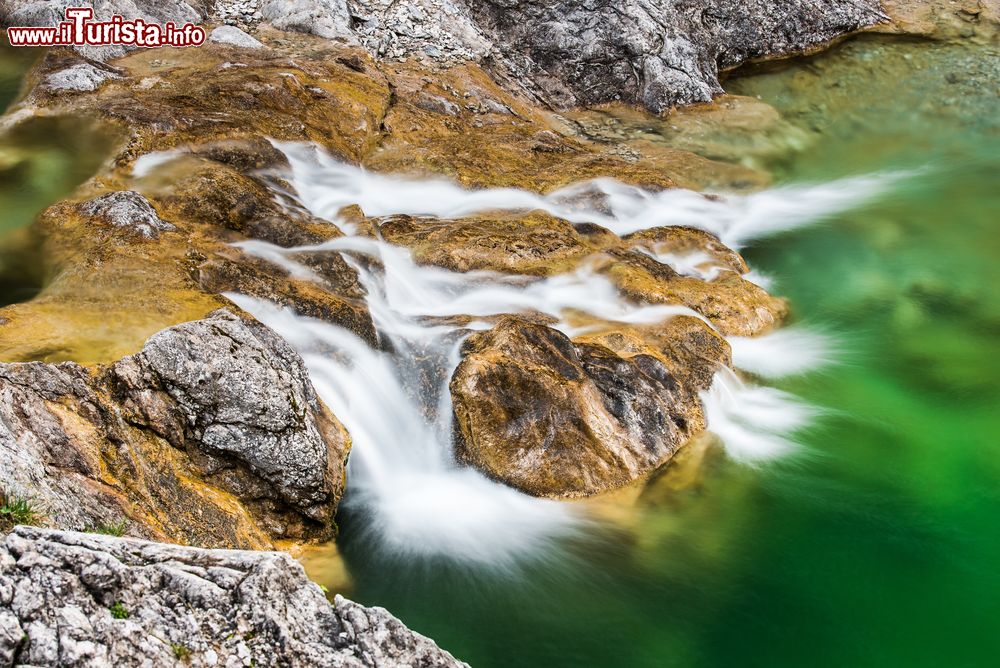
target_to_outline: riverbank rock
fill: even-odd
[[[840,36],[887,20],[877,0],[780,0],[725,1],[628,0],[610,5],[594,5],[564,0],[540,4],[529,0],[413,0],[402,4],[365,0],[263,0],[239,19],[248,27],[263,21],[280,30],[310,33],[345,45],[361,45],[375,58],[399,60],[410,57],[432,63],[481,62],[505,85],[555,109],[615,102],[637,103],[658,114],[676,105],[708,101],[723,92],[719,73],[755,59],[780,57],[812,51]],[[204,12],[178,0],[166,2],[102,2],[97,15],[106,20],[112,13],[177,24],[204,19]],[[0,13],[2,25],[53,25],[62,15],[63,5],[53,2],[5,3]],[[89,56],[105,59],[124,55],[125,47],[80,47]],[[233,22],[229,10],[221,6],[208,8],[220,22]],[[256,38],[248,35],[226,43],[255,47]]]
[[[333,535],[332,518],[344,488],[344,464],[350,444],[346,431],[317,398],[298,355],[278,336],[260,324],[221,310],[206,319],[169,328],[151,338],[139,353],[106,367],[87,369],[72,363],[53,365],[38,363],[0,365],[0,482],[8,492],[31,501],[47,525],[77,529],[120,525],[141,536],[211,546],[266,547],[275,539],[326,539]]]
[[[809,51],[840,35],[885,20],[877,0],[859,2],[788,0],[681,2],[674,0],[634,0],[597,7],[566,1],[540,4],[507,0],[475,3],[473,10],[479,24],[495,39],[500,61],[516,80],[528,82],[529,91],[550,105],[562,108],[619,101],[636,102],[657,113],[679,104],[708,101],[723,92],[718,73],[751,60]]]
[[[437,62],[484,61],[499,79],[555,109],[620,101],[641,104],[657,114],[675,105],[708,101],[722,91],[718,73],[754,59],[786,56],[813,50],[837,37],[886,20],[878,0],[809,2],[805,0],[696,2],[630,0],[609,5],[565,1],[540,3],[524,0],[417,0],[405,3],[383,3],[366,0],[310,0],[293,3],[264,3],[263,16],[278,28],[303,31],[331,38],[358,40],[376,57],[398,59],[410,56]]]
[[[301,566],[284,553],[206,550],[102,536],[19,527],[0,541],[0,661],[3,665],[68,666],[112,665],[126,667],[179,665],[196,666],[334,666],[346,668],[441,668],[466,666],[425,637],[413,632],[384,609],[364,607],[338,596],[331,606],[318,586],[308,580]]]
[[[663,345],[657,349],[646,342],[649,333],[622,326],[572,340],[553,328],[508,316],[488,331],[471,335],[463,348],[463,358],[451,381],[460,458],[500,481],[534,495],[558,498],[590,496],[626,486],[669,460],[690,437],[704,429],[705,423],[698,392],[708,387],[715,370],[729,361],[729,346],[704,323],[694,318],[678,317],[665,322],[658,335]]]

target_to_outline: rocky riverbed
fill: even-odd
[[[781,326],[790,312],[738,253],[743,238],[727,227],[705,229],[716,208],[736,205],[699,190],[754,191],[768,182],[766,173],[702,149],[717,124],[726,132],[765,117],[776,134],[788,131],[768,106],[735,97],[712,104],[726,71],[744,64],[808,53],[861,28],[940,34],[968,29],[991,35],[996,7],[880,6],[877,2],[683,3],[660,1],[580,8],[577,3],[321,0],[197,3],[97,2],[97,13],[210,23],[210,39],[202,48],[131,51],[116,46],[50,50],[28,71],[22,96],[0,122],[9,135],[40,119],[85,118],[107,137],[106,158],[95,175],[4,243],[39,260],[31,272],[4,264],[4,284],[32,284],[0,311],[0,471],[5,502],[32,510],[0,517],[8,534],[0,558],[1,660],[34,665],[137,665],[175,660],[211,665],[461,665],[386,613],[337,599],[331,608],[288,556],[194,548],[292,549],[333,540],[353,441],[368,438],[316,374],[316,356],[351,357],[327,336],[309,338],[264,325],[256,309],[287,308],[304,332],[332,326],[376,353],[411,358],[420,413],[447,430],[445,457],[527,497],[586,498],[639,486],[707,429],[706,400],[720,374],[735,377],[731,340],[756,340]],[[507,303],[486,314],[422,302],[406,321],[411,336],[392,329],[388,275],[412,264],[413,279],[450,282],[455,300],[482,284],[546,297]],[[615,133],[620,118],[653,120],[646,112],[669,112],[679,139],[673,145]],[[678,193],[692,216],[680,223],[662,215],[630,228],[619,225],[639,204]],[[62,4],[12,1],[0,5],[2,25],[51,25]],[[625,310],[601,311],[578,299],[550,299],[572,281],[613,294]],[[481,195],[485,203],[445,206],[399,191],[406,183],[458,203]],[[414,343],[414,326],[455,347]],[[110,530],[154,543],[66,532]],[[11,528],[25,519],[53,530]],[[687,112],[671,108],[697,102],[709,104]]]

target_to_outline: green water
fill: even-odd
[[[818,181],[882,170],[917,170],[881,198],[817,226],[760,243],[746,252],[752,265],[776,278],[775,290],[791,299],[795,320],[835,334],[844,352],[840,365],[780,385],[828,411],[816,426],[798,435],[799,455],[754,469],[739,466],[711,451],[697,483],[675,492],[655,484],[622,521],[577,541],[551,562],[529,564],[514,577],[436,565],[385,563],[353,541],[349,519],[340,542],[360,601],[384,606],[476,667],[665,666],[994,666],[1000,662],[1000,195],[1000,59],[994,48],[865,38],[804,64],[728,82],[732,92],[762,97],[811,138],[806,149],[780,156],[772,165],[778,182]]]
[[[29,299],[40,290],[45,279],[40,249],[43,241],[35,232],[27,229],[40,211],[50,204],[71,194],[75,188],[95,174],[99,167],[108,157],[115,137],[111,131],[97,127],[87,117],[29,117],[10,129],[0,128],[0,306]],[[0,110],[8,108],[19,97],[23,77],[39,54],[33,49],[16,49],[0,46]]]

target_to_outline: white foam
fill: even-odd
[[[670,189],[654,192],[606,178],[596,179],[562,189],[546,196],[514,188],[486,189],[466,189],[450,181],[439,179],[420,179],[378,174],[341,162],[309,143],[273,142],[288,157],[292,170],[292,178],[303,204],[316,216],[335,222],[340,209],[355,203],[369,216],[383,216],[401,214],[454,218],[491,210],[519,211],[533,209],[542,210],[574,223],[597,223],[620,235],[661,226],[690,226],[710,232],[735,249],[755,240],[826,219],[835,214],[862,205],[905,175],[897,172],[847,178],[827,183],[786,186],[745,195],[718,195],[710,197],[685,189]]]
[[[730,456],[737,461],[752,464],[780,457],[794,450],[796,445],[789,437],[790,433],[805,426],[814,418],[818,411],[790,394],[771,388],[744,383],[731,370],[723,369],[717,373],[709,390],[700,394],[705,409],[709,430],[719,436]]]
[[[350,460],[345,508],[365,516],[362,532],[386,549],[403,556],[439,556],[508,568],[523,557],[547,554],[558,539],[573,533],[583,520],[566,505],[528,497],[452,461],[452,403],[447,384],[459,360],[458,348],[468,329],[486,329],[497,314],[527,312],[547,314],[570,337],[586,329],[573,324],[581,312],[603,321],[654,324],[679,314],[701,316],[682,306],[637,304],[623,297],[609,280],[586,262],[574,272],[541,279],[482,271],[462,273],[416,264],[407,249],[359,235],[337,215],[343,207],[358,203],[368,216],[407,214],[452,218],[488,210],[543,209],[572,222],[595,222],[621,234],[663,225],[689,225],[710,231],[732,245],[820,219],[877,193],[891,176],[873,176],[821,185],[783,188],[752,195],[711,198],[682,189],[653,193],[607,179],[598,179],[545,196],[514,189],[467,190],[442,179],[417,180],[373,173],[338,161],[309,144],[275,143],[290,159],[292,192],[284,193],[316,215],[342,227],[347,235],[315,246],[287,249],[256,240],[237,244],[245,252],[278,264],[295,277],[310,278],[312,272],[291,256],[302,251],[338,251],[358,273],[378,333],[392,353],[374,349],[346,329],[300,316],[267,302],[238,295],[228,297],[286,338],[303,356],[318,393],[351,432],[354,446]],[[789,435],[806,424],[816,411],[784,392],[743,382],[724,368],[702,396],[710,429],[721,437],[734,460],[756,462],[785,454],[795,446]],[[803,330],[791,330],[758,339],[731,339],[737,366],[767,378],[802,371],[826,360],[828,350],[817,336]],[[722,269],[705,254],[658,257],[682,272],[710,279]],[[473,321],[460,329],[450,316],[470,316]]]
[[[733,365],[737,368],[768,379],[790,376],[816,370],[835,361],[836,354],[834,345],[829,337],[802,327],[790,327],[776,330],[760,337],[727,337],[732,349]]]
[[[188,153],[186,151],[179,149],[170,150],[148,153],[141,156],[134,162],[132,169],[132,176],[139,179],[144,178],[163,165],[168,163]]]

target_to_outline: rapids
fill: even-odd
[[[461,273],[415,263],[407,249],[359,235],[336,214],[344,205],[359,204],[368,215],[413,214],[453,217],[493,210],[543,209],[575,222],[597,222],[620,233],[665,225],[692,224],[742,242],[794,225],[807,225],[872,195],[898,175],[876,175],[741,196],[709,199],[689,191],[650,193],[606,179],[580,184],[545,197],[515,189],[466,190],[444,180],[419,180],[371,173],[339,161],[310,144],[275,143],[289,159],[291,172],[281,174],[295,189],[278,193],[290,206],[299,206],[339,227],[347,235],[318,245],[286,248],[255,240],[234,244],[245,252],[281,266],[296,278],[314,279],[311,270],[293,259],[303,251],[338,251],[358,273],[384,350],[374,350],[346,329],[306,318],[261,300],[231,293],[230,299],[281,334],[303,355],[318,393],[351,432],[353,443],[344,511],[365,520],[354,523],[373,549],[402,558],[433,557],[510,569],[523,560],[554,557],[556,546],[590,520],[583,507],[533,498],[504,486],[452,461],[452,404],[447,385],[459,361],[458,348],[470,331],[490,327],[490,318],[503,313],[536,312],[554,317],[558,329],[571,336],[586,330],[567,321],[567,313],[582,312],[604,321],[654,324],[676,315],[701,316],[682,306],[636,304],[622,297],[608,279],[583,264],[576,272],[542,279],[480,271]],[[720,370],[710,391],[703,395],[710,430],[720,437],[732,458],[754,464],[794,451],[793,433],[807,424],[816,412],[789,394],[741,380],[729,370]],[[754,340],[732,339],[738,366],[769,378],[812,370],[831,360],[830,347],[822,336],[799,327]],[[449,316],[473,316],[470,323],[446,325]],[[173,158],[168,155],[148,158],[141,170]],[[700,258],[685,258],[688,265],[701,265]]]

